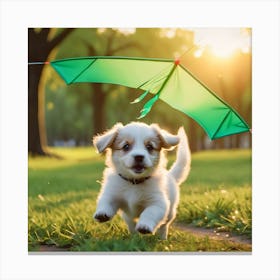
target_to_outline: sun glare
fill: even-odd
[[[195,35],[195,44],[200,48],[194,53],[195,57],[200,57],[203,53],[204,49],[208,47],[214,55],[218,57],[225,58],[230,57],[235,51],[240,50],[244,53],[250,52],[251,48],[251,37],[245,29],[239,28],[195,28],[191,30],[193,30]]]

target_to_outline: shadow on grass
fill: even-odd
[[[81,192],[76,192],[72,193],[72,195],[67,194],[62,198],[58,198],[60,199],[53,200],[47,197],[46,199],[43,195],[38,195],[38,202],[36,203],[32,203],[32,211],[44,212],[53,209],[67,209],[71,203],[78,203],[86,199],[90,199],[94,202],[96,198],[96,194],[94,192],[90,191],[79,191]]]

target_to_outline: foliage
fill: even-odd
[[[51,150],[64,158],[63,159],[47,158],[29,158],[28,194],[29,234],[29,251],[39,251],[41,245],[52,245],[74,251],[158,251],[162,252],[211,251],[246,251],[250,250],[248,246],[234,244],[228,241],[214,241],[207,237],[199,237],[171,227],[169,240],[165,241],[160,241],[157,236],[129,235],[123,221],[117,215],[111,222],[100,224],[92,220],[92,215],[95,209],[95,203],[100,186],[101,177],[104,166],[104,159],[95,153],[93,148],[56,148]],[[210,227],[219,230],[231,231],[251,237],[251,151],[247,150],[223,151],[204,152],[193,154],[193,161],[191,174],[189,178],[181,187],[181,197],[176,222],[187,224],[191,223],[197,226]]]
[[[90,99],[90,94],[87,89],[87,85],[80,85],[78,91],[76,85],[69,87],[67,92],[60,89],[54,91],[47,89],[46,93],[48,97],[46,105],[46,118],[47,120],[46,127],[49,146],[57,145],[56,140],[65,141],[74,140],[76,145],[89,145],[93,134],[92,127],[92,109],[89,101]],[[60,143],[61,146],[64,143]]]

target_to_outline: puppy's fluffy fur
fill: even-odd
[[[158,233],[162,239],[166,239],[168,234],[168,229],[170,225],[175,218],[179,199],[179,186],[187,177],[190,171],[191,155],[186,135],[182,126],[178,131],[178,135],[172,135],[155,124],[149,125],[138,122],[134,122],[124,126],[120,123],[117,124],[110,130],[101,135],[94,137],[93,142],[99,153],[106,152],[106,161],[107,167],[104,171],[102,187],[98,199],[97,208],[93,218],[101,223],[109,220],[120,210],[121,214],[127,225],[130,232],[151,233]],[[171,149],[178,145],[176,160],[169,170],[166,169],[166,161],[164,150]]]

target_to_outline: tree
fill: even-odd
[[[44,64],[40,64],[36,65],[30,65],[28,68],[28,152],[32,155],[45,155],[49,154],[45,150],[46,141],[43,104],[39,104],[43,102],[43,91],[40,91],[39,86]],[[28,62],[46,62],[52,50],[62,42],[74,29],[65,29],[60,32],[56,36],[52,36],[50,28],[37,29],[33,28],[28,28]]]

